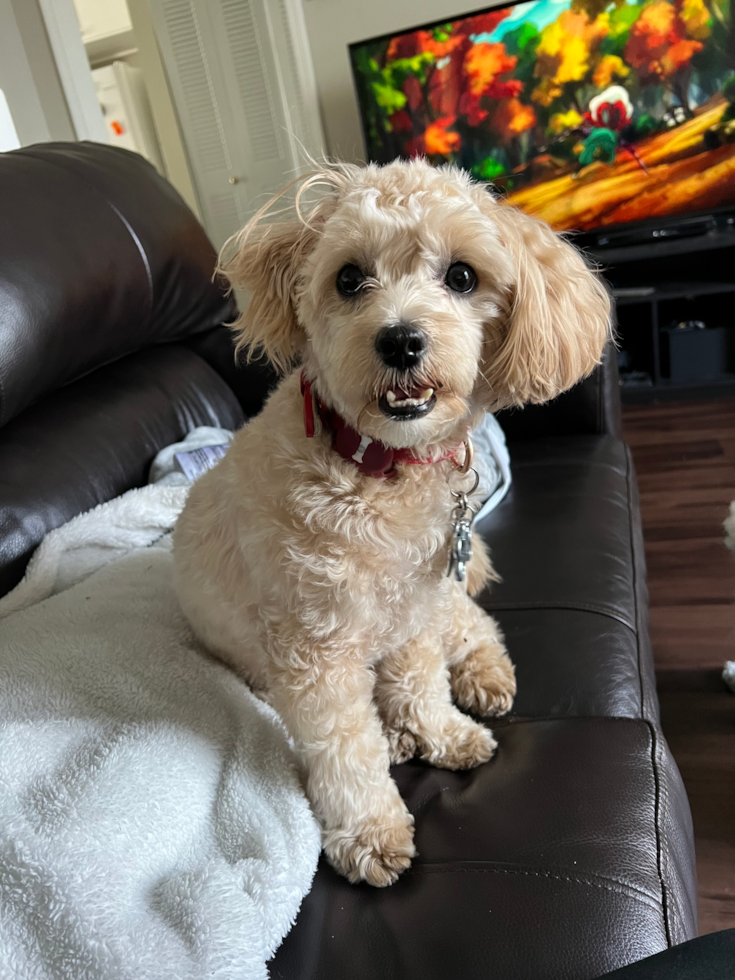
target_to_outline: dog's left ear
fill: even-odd
[[[529,216],[517,208],[497,203],[485,191],[480,206],[496,227],[511,261],[508,303],[500,336],[488,337],[483,371],[492,389],[498,407],[550,400],[588,375],[599,362],[605,345],[611,335],[611,306],[608,292],[599,277],[588,268],[580,252],[558,235],[544,222]]]
[[[301,269],[318,236],[317,229],[300,221],[259,225],[260,214],[256,216],[233,241],[236,251],[232,257],[220,265],[219,270],[233,287],[238,287],[251,294],[248,305],[233,326],[237,338],[236,350],[247,349],[249,359],[264,353],[279,371],[286,371],[305,343],[306,337],[297,319],[295,302]]]

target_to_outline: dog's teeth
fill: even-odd
[[[393,390],[388,390],[386,394],[387,400],[391,407],[414,407],[423,404],[433,396],[434,388],[426,388],[420,390],[417,398],[407,397],[399,400]]]

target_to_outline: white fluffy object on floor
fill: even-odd
[[[0,602],[0,976],[19,980],[199,980],[257,980],[267,977],[266,962],[287,932],[310,885],[320,850],[320,833],[299,782],[294,757],[280,719],[229,670],[201,652],[181,615],[173,588],[170,540],[165,534],[183,505],[187,488],[155,485],[128,493],[51,533],[40,547],[21,586]]]

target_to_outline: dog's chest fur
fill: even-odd
[[[250,570],[262,577],[261,614],[274,625],[286,615],[295,617],[313,636],[343,645],[348,636],[372,660],[408,641],[442,613],[451,591],[446,575],[453,503],[447,480],[451,462],[404,467],[397,478],[381,480],[363,476],[333,453],[326,438],[305,439],[298,403],[288,391],[278,391],[242,438],[242,445],[232,449],[242,458],[247,442],[260,443],[266,432],[270,433],[271,452],[262,459],[256,485],[251,467],[240,503],[252,502],[255,512],[248,516],[270,540],[269,567]],[[248,557],[247,541],[243,541],[243,556]]]

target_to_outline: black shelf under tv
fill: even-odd
[[[616,274],[612,290],[616,305],[620,351],[621,391],[624,402],[637,403],[678,398],[709,397],[735,394],[735,277],[719,280],[704,279],[691,281],[684,278],[646,284],[640,281],[623,285]],[[691,264],[691,256],[688,263],[673,262],[670,272],[686,272],[682,265]],[[703,330],[692,326],[679,327],[677,323],[705,323]]]
[[[626,265],[634,262],[647,261],[653,258],[675,258],[701,252],[714,251],[730,248],[735,249],[735,219],[731,219],[721,227],[713,229],[697,237],[685,237],[660,240],[654,244],[648,242],[620,247],[600,248],[591,247],[583,248],[589,259],[603,268]]]

